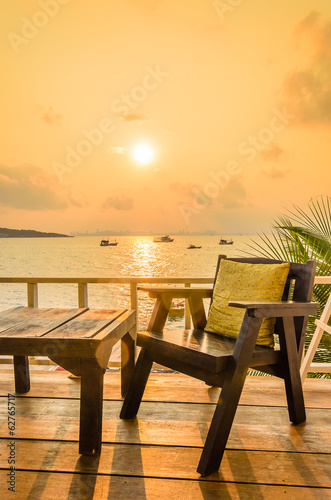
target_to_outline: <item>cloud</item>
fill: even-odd
[[[286,106],[289,112],[294,114],[297,123],[305,124],[310,123],[331,124],[331,82],[330,78],[331,68],[331,21],[322,20],[320,14],[314,11],[300,22],[295,31],[294,36],[298,47],[303,47],[305,54],[309,56],[309,61],[305,67],[299,68],[294,70],[288,74],[283,83],[280,90],[281,99]]]
[[[196,204],[207,207],[212,206],[226,210],[250,205],[247,199],[246,189],[240,181],[233,179],[224,187],[219,187],[214,190],[214,195],[208,195],[208,190],[204,190],[210,183],[200,186],[188,183],[186,185],[179,182],[173,183],[169,186],[169,189],[181,195],[182,199],[181,202],[190,200],[190,205],[196,206]]]
[[[261,152],[261,156],[264,160],[269,161],[278,161],[284,155],[284,151],[279,145],[274,142],[272,142],[268,148],[262,151]]]
[[[63,115],[61,114],[55,113],[52,107],[49,107],[48,109],[41,107],[39,107],[40,118],[49,125],[62,126],[63,120]]]
[[[292,170],[288,169],[284,169],[274,166],[269,169],[265,170],[267,169],[262,170],[262,174],[271,179],[275,179],[274,180],[278,179],[282,179]]]
[[[0,185],[15,185],[15,186],[19,184],[19,182],[15,179],[14,179],[9,176],[2,173],[0,173]]]
[[[188,197],[192,197],[192,191],[194,188],[198,188],[198,186],[190,183],[186,183],[184,184],[180,182],[170,183],[169,188],[170,190],[175,192],[181,195],[182,196]]]
[[[219,204],[223,209],[228,210],[242,207],[250,205],[247,199],[247,193],[245,188],[241,182],[237,180],[233,179],[229,183],[221,193],[219,200]]]
[[[148,119],[143,117],[143,116],[137,113],[129,113],[131,114],[122,115],[122,119],[127,122],[138,121],[147,121]]]
[[[56,179],[41,168],[35,165],[27,164],[20,166],[7,166],[0,164],[0,205],[17,209],[24,209],[32,211],[41,210],[57,210],[66,208],[71,204],[78,204],[71,199],[69,195],[64,192],[62,187]]]
[[[134,207],[134,201],[132,198],[128,198],[115,196],[116,197],[110,197],[106,200],[102,206],[103,209],[106,210],[110,208],[115,208],[116,210],[125,211],[132,210]]]
[[[295,40],[300,41],[301,38],[305,36],[307,32],[313,32],[315,29],[316,25],[318,22],[320,17],[320,13],[317,11],[312,11],[302,20],[298,24],[294,32]]]

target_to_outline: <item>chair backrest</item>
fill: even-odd
[[[300,263],[290,262],[290,269],[285,286],[282,301],[290,300],[304,302],[311,302],[316,266],[316,262],[312,260],[308,260],[307,263]],[[225,259],[237,262],[257,264],[280,264],[286,261],[270,259],[259,257],[247,257],[239,258],[227,257],[224,255],[219,255],[216,270],[214,284],[216,281],[221,260]],[[308,317],[295,317],[294,319],[299,356],[302,355],[304,347],[304,339],[308,321]],[[282,318],[277,318],[275,328],[275,334],[284,328],[281,319]]]

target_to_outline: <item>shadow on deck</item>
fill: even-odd
[[[304,384],[307,421],[296,427],[290,424],[287,412],[283,382],[271,377],[248,377],[219,472],[201,479],[196,469],[219,390],[182,375],[173,373],[152,373],[136,420],[123,421],[118,418],[121,406],[119,371],[107,372],[105,376],[102,454],[98,458],[82,457],[78,453],[80,379],[68,378],[68,371],[31,370],[31,389],[28,395],[15,397],[15,436],[10,436],[8,426],[8,394],[15,394],[12,369],[2,368],[0,389],[1,449],[0,458],[1,498],[20,499],[150,499],[263,499],[325,499],[331,497],[331,379],[307,379]],[[8,491],[9,471],[10,443],[14,451],[15,465],[15,493]]]

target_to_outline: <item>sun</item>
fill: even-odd
[[[154,149],[150,144],[146,143],[140,143],[135,146],[134,147],[132,151],[132,156],[135,162],[139,164],[140,165],[147,165],[151,163],[154,159],[155,155],[155,151]]]

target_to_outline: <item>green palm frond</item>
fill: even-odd
[[[295,205],[275,222],[271,235],[263,234],[258,236],[258,240],[252,240],[248,250],[246,254],[302,263],[310,259],[316,260],[317,265],[316,276],[331,276],[331,197],[321,196],[310,200],[306,211]],[[315,285],[313,292],[313,301],[319,302],[320,306],[316,316],[319,317],[328,299],[330,292],[330,285]],[[328,335],[324,335],[317,352],[317,358],[325,362],[331,362],[331,339]],[[306,340],[308,345],[315,328],[314,321],[316,317],[309,317]]]
[[[331,237],[331,198],[327,196],[320,196],[314,199],[311,199],[308,205],[308,210],[306,211],[296,205],[293,205],[293,209],[288,211],[290,215],[290,218],[300,226],[321,234],[325,235],[325,237]]]
[[[271,235],[262,234],[257,241],[253,241],[249,246],[251,250],[246,253],[257,255],[262,255],[266,257],[299,262],[305,262],[309,259],[313,259],[317,261],[317,275],[331,275],[331,197],[320,197],[310,200],[306,211],[295,205],[287,214],[282,216],[276,221]]]
[[[312,230],[297,226],[285,225],[278,224],[276,228],[281,236],[282,235],[286,239],[290,238],[294,240],[301,250],[306,252],[308,257],[316,260],[320,262],[320,265],[327,263],[331,264],[331,244],[329,239],[324,235],[313,232]]]

